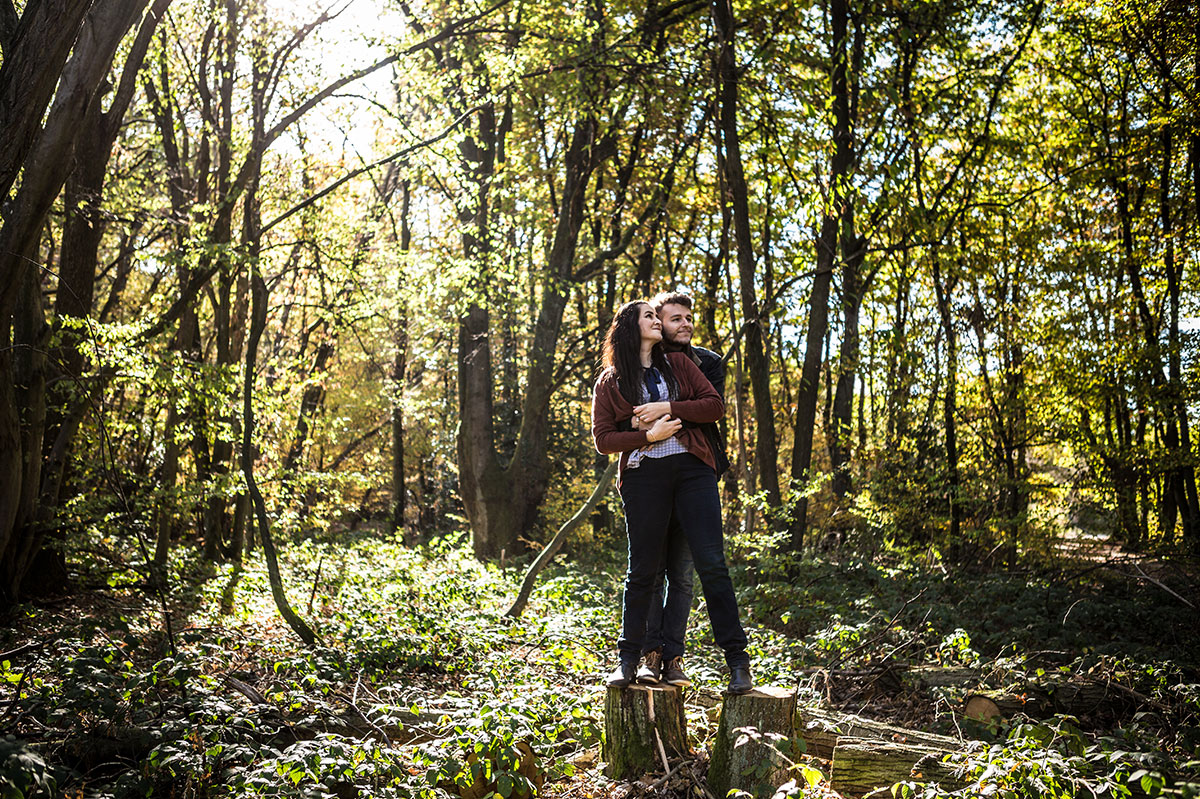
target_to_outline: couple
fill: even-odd
[[[602,347],[602,373],[595,386],[592,408],[592,434],[599,453],[620,453],[618,481],[626,521],[629,560],[624,592],[618,666],[608,678],[608,686],[623,687],[635,682],[689,685],[680,663],[691,600],[691,574],[693,562],[701,582],[716,643],[722,648],[730,671],[729,693],[745,693],[752,689],[746,636],[740,623],[736,599],[724,557],[722,523],[716,477],[728,464],[714,423],[723,416],[724,370],[718,355],[692,346],[692,299],[684,294],[667,294],[650,301],[629,301],[618,310]],[[660,591],[664,572],[668,580],[665,602]]]

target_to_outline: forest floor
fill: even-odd
[[[690,618],[686,666],[696,685],[684,694],[693,759],[667,780],[609,781],[599,755],[605,673],[613,664],[624,543],[615,539],[580,543],[543,573],[527,609],[517,621],[502,617],[523,576],[524,562],[501,568],[476,563],[461,535],[411,550],[375,530],[343,531],[284,543],[282,567],[292,605],[319,631],[320,646],[306,648],[280,620],[257,552],[242,567],[206,565],[188,546],[177,549],[170,593],[160,599],[113,558],[91,558],[71,596],[22,606],[0,641],[0,796],[131,796],[463,797],[544,795],[560,797],[701,796],[725,677],[702,608]],[[1062,796],[1197,795],[1200,754],[1200,592],[1178,559],[1134,557],[1091,538],[1015,567],[969,568],[944,562],[931,550],[916,554],[888,551],[869,560],[836,551],[794,559],[734,539],[729,548],[759,684],[795,687],[801,707],[820,707],[956,737],[965,743],[951,758],[966,786],[956,795]],[[1109,699],[1069,714],[1049,706],[984,724],[960,713],[968,692],[1024,696],[1061,682],[1116,686]],[[793,748],[797,783],[790,795],[837,796],[828,762]],[[952,666],[970,679],[938,685],[914,676]],[[948,789],[915,783],[899,788],[905,795],[949,795]]]

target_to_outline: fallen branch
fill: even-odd
[[[511,606],[503,615],[510,618],[519,618],[527,603],[538,575],[559,551],[568,534],[581,524],[594,510],[607,490],[616,471],[618,461],[612,460],[599,479],[591,495],[581,508],[568,521],[563,524],[552,539],[543,549],[527,570],[517,597]]]
[[[1195,609],[1196,605],[1172,589],[1161,581],[1149,575],[1142,569],[1140,565],[1134,564],[1139,574],[1140,578],[1160,588],[1183,603],[1190,608]],[[1127,576],[1137,578],[1135,575],[1125,575]]]

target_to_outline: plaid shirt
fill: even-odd
[[[625,469],[633,469],[638,467],[643,458],[659,458],[689,452],[683,444],[676,436],[672,437],[647,445],[630,453]],[[655,370],[657,377],[658,397],[668,397],[667,383],[662,375]],[[646,385],[641,386],[641,401],[645,403],[651,401],[650,391]]]

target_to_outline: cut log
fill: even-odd
[[[903,681],[912,686],[926,689],[964,687],[977,684],[982,678],[982,670],[959,666],[938,666],[928,665],[912,667],[903,673]]]
[[[914,744],[949,750],[957,749],[961,744],[955,737],[895,726],[853,715],[820,708],[798,707],[796,711],[796,730],[806,744],[806,753],[825,759],[832,759],[835,748],[839,740],[844,737],[866,739],[902,744]]]
[[[886,789],[898,782],[911,780],[923,783],[936,783],[948,789],[960,788],[962,781],[954,776],[952,767],[942,761],[949,751],[944,748],[857,738],[844,737],[839,739],[833,754],[830,783],[834,790],[844,795],[860,796],[882,788]]]
[[[723,797],[734,787],[756,797],[773,795],[777,787],[789,779],[789,761],[795,754],[792,750],[796,697],[795,690],[775,687],[763,687],[741,695],[725,695],[707,779],[710,790],[717,797]],[[740,728],[753,728],[754,732],[738,747],[739,740],[747,736]]]
[[[1053,706],[1049,697],[1041,691],[1030,687],[1018,693],[1004,690],[979,690],[967,695],[963,705],[963,713],[968,718],[986,722],[996,719],[1007,719],[1021,713],[1032,718],[1043,718],[1053,713]]]
[[[631,779],[663,767],[662,758],[683,756],[688,753],[685,714],[681,691],[672,685],[654,686],[632,685],[626,688],[609,688],[606,695],[604,736],[602,742],[602,757],[606,763],[605,773],[612,779]]]
[[[1119,715],[1130,710],[1139,709],[1146,709],[1154,704],[1152,700],[1115,683],[1087,682],[1069,682],[1055,686],[1049,694],[1054,707],[1060,713],[1076,716],[1092,715],[1098,713],[1106,715]]]
[[[978,690],[968,695],[964,702],[964,713],[967,717],[985,721],[998,718],[1008,719],[1019,713],[1035,718],[1044,718],[1056,712],[1076,716],[1086,716],[1099,713],[1108,716],[1120,716],[1132,710],[1143,709],[1152,701],[1123,686],[1113,683],[1071,681],[1046,683],[1038,685],[1031,684],[1002,690]]]

